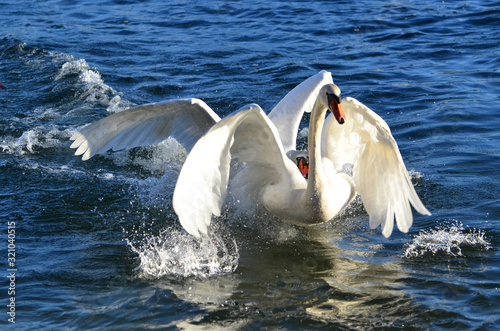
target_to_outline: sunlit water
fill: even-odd
[[[248,2],[62,1],[26,2],[0,2],[0,80],[8,89],[0,91],[0,166],[2,181],[0,212],[2,218],[4,275],[8,276],[8,223],[15,223],[16,294],[8,294],[9,280],[4,276],[0,296],[4,309],[0,323],[10,327],[7,303],[15,297],[15,326],[19,329],[127,329],[161,328],[296,329],[493,329],[500,328],[500,260],[498,256],[500,219],[500,117],[500,56],[500,14],[496,1],[412,2],[377,1],[337,2]],[[371,231],[359,197],[342,215],[325,224],[305,229],[288,225],[263,212],[241,209],[230,196],[220,218],[214,219],[210,237],[197,241],[181,228],[170,203],[175,183],[186,153],[173,139],[153,146],[111,153],[83,162],[69,148],[69,137],[84,125],[134,105],[174,98],[201,97],[221,116],[253,101],[269,111],[291,88],[322,69],[331,71],[344,96],[353,96],[379,113],[390,125],[420,198],[433,214],[429,217],[416,215],[410,233],[383,238],[379,229]],[[308,118],[303,121],[298,143],[305,148]]]

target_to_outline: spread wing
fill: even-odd
[[[160,142],[172,136],[189,152],[199,138],[214,124],[221,119],[206,103],[198,99],[184,99],[182,100],[171,100],[159,103],[148,104],[129,109],[109,116],[85,127],[71,137],[72,143],[71,148],[77,148],[75,155],[83,155],[82,159],[86,160],[97,154],[101,154],[111,149],[116,150],[148,145]]]
[[[345,163],[353,164],[353,179],[356,185],[356,189],[362,198],[363,204],[369,215],[370,228],[375,228],[381,224],[383,236],[388,237],[393,231],[394,218],[400,231],[407,232],[412,225],[413,219],[410,204],[420,213],[426,215],[431,215],[421,201],[414,189],[395,140],[392,135],[389,127],[383,119],[367,107],[355,99],[347,98],[342,101],[342,106],[346,116],[346,123],[340,126],[331,115],[327,118],[322,133],[323,137],[322,154],[334,163],[335,169],[339,170]]]
[[[259,166],[260,172],[255,174],[255,180],[261,180],[267,178],[274,180],[285,179],[295,175],[300,176],[296,166],[286,156],[281,144],[276,128],[258,105],[247,105],[231,115],[225,117],[211,128],[195,145],[187,157],[179,175],[173,197],[173,207],[179,218],[181,225],[191,234],[198,237],[202,234],[206,234],[212,215],[220,216],[221,208],[226,196],[228,184],[231,159],[237,159],[241,162],[250,163],[255,166]],[[247,178],[250,182],[252,178]]]
[[[296,140],[299,127],[304,112],[311,112],[319,91],[324,85],[333,83],[331,73],[326,71],[322,71],[317,74],[307,79],[289,92],[274,108],[269,114],[269,117],[276,127],[283,145],[285,152],[296,149]]]

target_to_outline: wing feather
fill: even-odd
[[[410,204],[421,214],[430,215],[415,191],[397,145],[386,122],[369,108],[352,98],[347,98],[341,101],[346,117],[345,125],[338,125],[332,115],[327,118],[323,131],[323,139],[322,154],[332,160],[336,169],[340,170],[345,163],[353,164],[353,178],[358,192],[369,215],[369,223],[371,228],[375,228],[381,225],[383,235],[387,237],[391,235],[395,221],[400,231],[407,232],[412,225],[413,219]]]
[[[81,129],[70,138],[73,142],[70,148],[77,148],[75,155],[83,155],[82,159],[86,160],[97,154],[101,154],[111,149],[116,150],[148,145],[160,142],[172,136],[189,152],[198,139],[214,124],[221,119],[208,105],[198,99],[182,99],[180,100],[171,100],[159,103],[147,104],[116,113]]]
[[[195,145],[189,154],[181,170],[173,196],[173,207],[179,218],[181,225],[191,234],[197,237],[206,234],[213,214],[218,217],[221,213],[221,208],[226,196],[228,184],[231,160],[236,159],[240,162],[245,163],[249,162],[253,165],[259,165],[263,168],[274,168],[277,174],[283,173],[282,169],[287,169],[288,160],[282,147],[277,130],[258,105],[248,105],[234,113],[225,117],[211,128]]]

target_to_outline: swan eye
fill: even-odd
[[[341,101],[341,100],[340,96],[336,94],[326,92],[327,95],[328,105],[332,104],[332,102],[340,103]]]

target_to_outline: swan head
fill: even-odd
[[[332,113],[339,124],[344,124],[346,119],[342,108],[341,101],[341,93],[340,89],[337,85],[333,84],[328,84],[323,86],[320,92],[319,98]]]
[[[309,168],[309,155],[307,151],[302,150],[296,151],[298,150],[291,150],[286,153],[287,157],[295,163],[303,177],[307,179],[308,178]]]
[[[299,156],[301,157],[297,157],[296,160],[297,166],[300,172],[305,179],[308,179],[309,167],[309,156]]]

